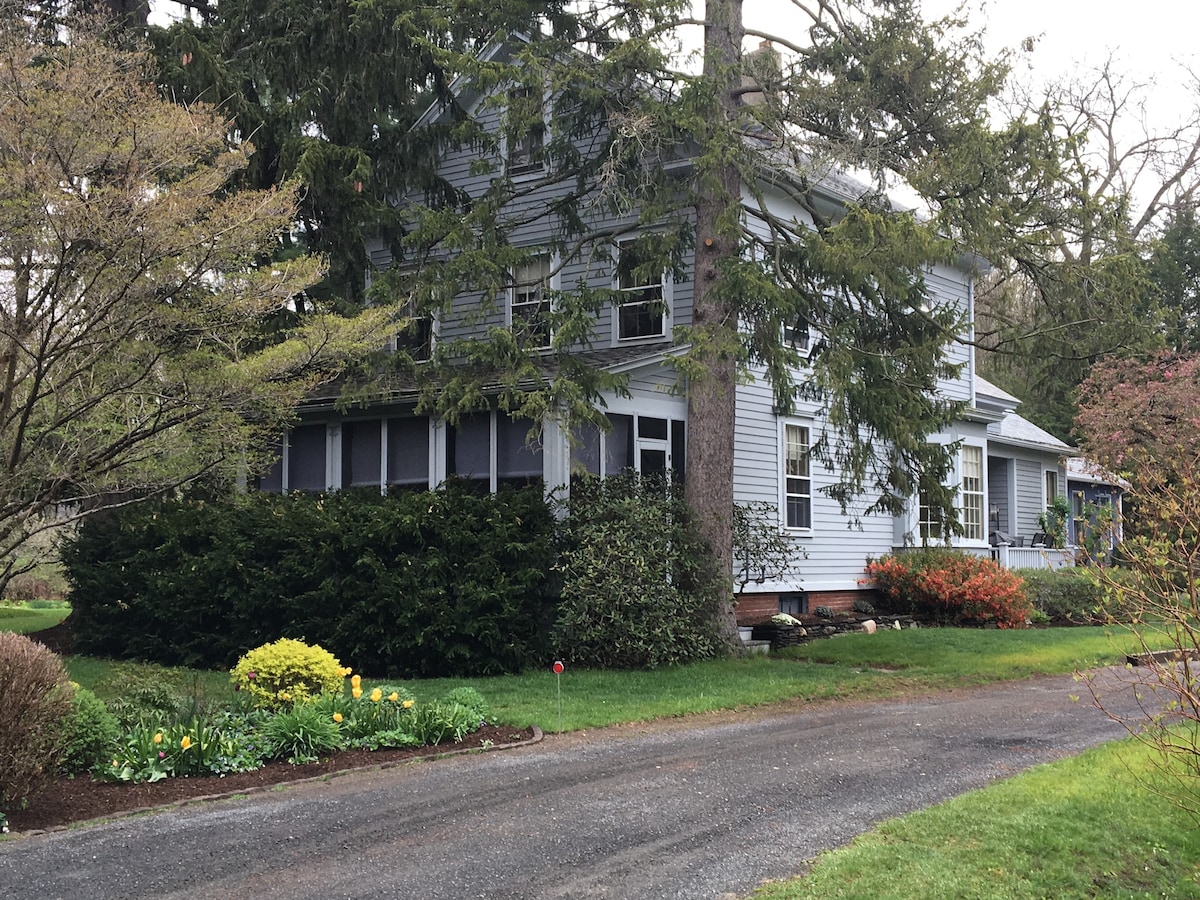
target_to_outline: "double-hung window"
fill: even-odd
[[[664,274],[661,267],[656,265],[637,250],[636,245],[629,243],[618,246],[616,286],[621,295],[618,301],[617,315],[618,323],[618,340],[627,340],[664,336],[666,332],[666,310],[664,300]]]
[[[545,125],[542,116],[541,95],[530,88],[518,88],[508,92],[508,125],[505,137],[505,160],[507,173],[511,176],[538,174],[544,172],[543,152]]]
[[[553,336],[550,320],[550,302],[548,294],[551,270],[550,257],[542,255],[533,258],[514,270],[510,305],[512,330],[521,346],[530,349],[544,349],[549,347]]]
[[[961,451],[961,490],[960,495],[961,511],[961,520],[964,540],[982,542],[985,538],[983,458],[983,451],[981,447],[964,445]]]
[[[785,526],[790,529],[812,529],[812,485],[810,463],[810,436],[808,427],[787,422],[784,426],[784,437],[783,441],[784,461],[783,465]]]
[[[1044,474],[1045,484],[1045,506],[1048,510],[1053,507],[1058,496],[1058,472],[1053,470],[1046,470]]]
[[[942,510],[936,505],[928,492],[923,490],[919,494],[919,515],[918,530],[919,536],[923,542],[939,542],[944,539]]]

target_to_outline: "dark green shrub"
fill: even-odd
[[[882,606],[891,612],[909,614],[928,622],[951,625],[994,625],[1002,628],[1025,627],[1032,611],[1021,578],[989,558],[943,549],[924,549],[885,556],[867,563],[866,571],[879,593]]]
[[[61,736],[63,747],[60,770],[63,774],[74,775],[86,773],[96,766],[107,762],[120,737],[120,727],[116,716],[111,713],[104,702],[88,689],[72,683],[71,710],[63,720]]]
[[[1018,574],[1024,579],[1028,596],[1035,609],[1044,613],[1051,623],[1080,625],[1101,624],[1109,620],[1104,588],[1088,569],[1071,567],[1057,570],[1035,569],[1018,570]]]
[[[722,646],[715,625],[719,604],[726,601],[706,546],[700,538],[678,489],[632,475],[605,479],[584,478],[573,482],[558,571],[561,576],[561,597],[555,643],[558,657],[582,666],[604,668],[651,668],[715,656]]]
[[[539,487],[482,497],[453,483],[440,491],[379,497],[378,492],[349,491],[327,496],[255,494],[231,498],[149,502],[88,520],[61,550],[76,616],[78,649],[91,654],[205,668],[229,668],[248,649],[285,637],[318,643],[359,671],[381,676],[482,675],[515,671],[546,658],[554,605],[546,581],[554,559],[554,519]]]
[[[71,690],[66,674],[58,657],[43,645],[24,636],[8,632],[0,632],[0,809],[23,808],[58,772],[63,754],[62,723],[71,710]]]

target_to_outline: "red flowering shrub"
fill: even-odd
[[[946,550],[922,550],[885,556],[867,563],[866,572],[886,604],[897,612],[907,612],[922,620],[949,625],[996,625],[1002,628],[1023,627],[1032,611],[1022,578],[988,558]]]

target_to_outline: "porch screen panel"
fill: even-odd
[[[488,412],[463,416],[454,430],[453,441],[452,473],[464,479],[490,483],[491,473],[491,417]]]
[[[969,541],[983,541],[985,536],[983,473],[983,452],[981,447],[963,446],[962,451],[962,483],[961,490],[963,538]]]
[[[535,423],[528,419],[512,419],[502,413],[497,413],[497,478],[499,483],[522,485],[542,480],[543,464],[539,432],[538,437],[532,445],[528,443],[529,434]]]
[[[270,443],[267,450],[268,455],[273,461],[269,468],[258,478],[258,490],[266,492],[279,493],[283,492],[283,476],[282,441],[277,440]]]
[[[573,428],[573,437],[571,451],[571,467],[573,475],[587,473],[596,476],[600,476],[600,451],[601,441],[599,428],[592,425],[580,425]]]
[[[387,480],[389,485],[420,490],[429,488],[429,420],[425,416],[388,419],[388,457]]]
[[[350,487],[379,487],[381,479],[381,421],[356,421],[344,423],[342,431],[343,447],[342,453],[343,471],[343,485]]]
[[[322,491],[326,489],[326,425],[315,425],[299,426],[292,431],[289,437],[288,473],[287,489],[293,491]]]
[[[613,427],[605,437],[605,458],[604,475],[613,475],[634,466],[633,442],[634,440],[633,417],[628,415],[610,414],[609,419]]]

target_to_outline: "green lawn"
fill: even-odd
[[[1018,898],[1199,898],[1200,834],[1194,820],[1148,789],[1130,773],[1146,776],[1146,757],[1137,746],[1124,741],[1045,767],[912,816],[885,823],[847,848],[823,856],[805,878],[762,889],[761,898]],[[605,672],[568,669],[558,678],[547,669],[494,678],[451,677],[406,682],[419,699],[434,698],[461,684],[478,688],[489,702],[496,720],[516,725],[537,724],[550,733],[559,729],[559,687],[562,730],[587,729],[654,718],[778,703],[894,696],[1075,670],[1118,662],[1141,645],[1127,629],[1094,627],[1030,630],[921,629],[846,636],[794,648],[782,654],[715,661],[651,672]],[[198,702],[226,702],[232,697],[227,674],[73,657],[65,660],[71,677],[108,698],[148,685],[170,684],[172,690]],[[62,610],[38,611],[37,616],[65,614]]]
[[[5,631],[26,634],[49,628],[60,623],[70,612],[70,608],[32,609],[22,606],[0,606],[0,631]]]
[[[886,822],[846,847],[821,855],[806,876],[758,889],[754,900],[851,900],[908,900],[930,898],[1005,900],[1096,898],[1200,898],[1200,832],[1195,819],[1166,798],[1177,793],[1178,784],[1158,773],[1146,748],[1130,739],[1096,748],[1077,757],[1041,766],[1018,776],[917,813]]]
[[[814,642],[778,655],[716,660],[655,671],[614,672],[568,669],[558,678],[547,669],[515,675],[485,678],[451,677],[405,682],[419,699],[438,697],[455,686],[470,685],[484,694],[499,722],[521,726],[536,724],[548,731],[559,730],[558,689],[561,681],[561,726],[564,731],[797,700],[813,701],[890,696],[1047,674],[1061,674],[1098,665],[1117,663],[1139,643],[1127,629],[1088,627],[1013,631],[941,628],[847,636]],[[72,678],[106,697],[137,681],[169,680],[188,692],[218,697],[230,691],[227,673],[168,669],[76,657],[66,660]]]

